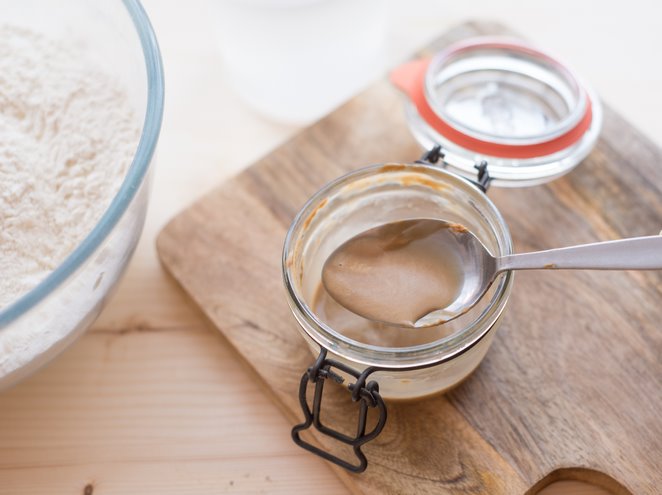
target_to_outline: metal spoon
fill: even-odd
[[[352,238],[336,249],[324,264],[322,278],[325,289],[340,304],[351,311],[368,319],[389,324],[417,328],[427,327],[445,323],[465,313],[479,301],[499,273],[510,270],[553,269],[636,270],[662,269],[662,235],[624,239],[500,257],[492,256],[478,238],[461,225],[441,220],[423,218],[390,223],[366,231]],[[445,293],[444,297],[437,297],[440,287]],[[433,287],[432,293],[426,293],[424,289]],[[418,303],[427,298],[432,302]]]

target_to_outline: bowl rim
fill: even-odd
[[[496,290],[488,307],[470,326],[441,339],[420,345],[400,348],[371,345],[350,339],[332,328],[319,318],[303,299],[296,287],[292,261],[300,236],[306,230],[305,223],[323,206],[331,195],[357,180],[378,174],[387,169],[397,172],[413,172],[442,177],[449,183],[462,188],[483,202],[483,207],[494,215],[500,229],[498,241],[503,255],[513,253],[512,240],[508,226],[500,212],[488,196],[473,183],[461,176],[437,166],[420,163],[395,162],[376,164],[351,171],[328,183],[311,196],[297,214],[289,228],[284,241],[281,262],[282,277],[288,303],[301,331],[320,347],[350,362],[380,370],[402,371],[420,369],[446,362],[470,350],[493,329],[504,311],[512,289],[513,273],[508,271],[496,284]]]
[[[121,0],[132,20],[140,41],[145,63],[147,78],[147,101],[141,136],[129,169],[118,191],[101,218],[93,229],[59,266],[37,285],[4,308],[0,309],[0,331],[32,309],[77,271],[90,257],[105,240],[126,211],[144,180],[153,157],[160,132],[163,115],[164,97],[164,77],[161,55],[153,28],[145,11],[139,0]]]

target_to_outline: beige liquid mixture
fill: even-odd
[[[389,223],[369,230],[350,239],[335,250],[323,265],[323,282],[328,293],[343,306],[355,313],[370,319],[401,325],[412,326],[421,318],[433,311],[447,307],[456,300],[462,286],[463,279],[462,264],[456,249],[451,244],[452,238],[445,234],[451,229],[466,229],[460,225],[423,219]]]
[[[421,344],[444,337],[453,331],[453,325],[444,325],[423,329],[414,329],[384,323],[380,321],[394,322],[400,325],[410,325],[430,312],[447,306],[455,300],[463,281],[461,263],[456,253],[444,245],[444,236],[434,235],[441,229],[450,228],[437,222],[419,222],[415,220],[384,225],[354,237],[339,247],[326,261],[323,271],[323,282],[317,289],[313,303],[314,310],[320,318],[333,328],[349,338],[370,344],[393,347],[401,347]],[[452,223],[451,228],[464,228]]]
[[[320,282],[314,297],[312,309],[321,320],[336,331],[349,338],[366,344],[387,347],[406,347],[420,345],[438,340],[451,334],[457,329],[452,322],[442,325],[417,329],[390,325],[366,319],[350,311],[342,306],[332,298]]]

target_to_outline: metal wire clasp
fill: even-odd
[[[418,161],[416,162],[425,164],[438,165],[444,169],[449,163],[446,162],[446,151],[439,145],[435,145],[434,147],[424,153]],[[470,180],[484,192],[486,192],[489,187],[491,180],[488,169],[488,161],[483,160],[474,164],[474,168],[478,171],[476,180]]]
[[[292,438],[297,445],[335,464],[355,473],[362,473],[367,467],[367,458],[361,450],[361,446],[377,437],[385,425],[387,417],[387,413],[385,404],[379,393],[379,385],[375,380],[366,383],[368,376],[377,369],[371,367],[359,372],[340,362],[326,358],[327,353],[326,349],[321,349],[320,353],[314,364],[303,374],[299,389],[299,401],[304,414],[304,422],[293,427],[292,432]],[[356,436],[351,437],[322,424],[320,418],[320,413],[324,384],[326,380],[330,379],[339,384],[344,383],[344,378],[332,370],[333,367],[356,378],[355,382],[347,385],[347,389],[351,392],[352,402],[360,402]],[[307,442],[301,439],[300,432],[309,428],[312,425],[321,433],[337,440],[352,447],[359,464],[353,464]],[[366,433],[368,411],[373,408],[377,409],[379,415],[376,425],[370,432]],[[315,388],[312,409],[308,405],[306,394],[309,382],[315,383]]]

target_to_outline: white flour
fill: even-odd
[[[116,193],[130,163],[139,139],[140,125],[122,85],[108,74],[98,70],[82,47],[53,40],[28,30],[0,25],[0,310],[34,287],[61,263],[94,227]],[[115,240],[104,244],[72,280],[58,288],[58,298],[45,300],[27,315],[5,328],[0,328],[0,384],[3,388],[26,376],[62,349],[89,325],[103,296],[115,283],[131,246],[135,244],[145,205],[125,213],[116,228]]]
[[[136,119],[122,86],[107,74],[95,68],[79,47],[55,41],[31,31],[0,25],[0,309],[34,287],[62,262],[93,228],[117,191],[136,148],[139,137]],[[8,348],[0,332],[0,346]]]

